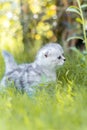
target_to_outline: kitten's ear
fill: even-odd
[[[44,52],[44,56],[47,58],[49,56],[47,51],[45,54]]]
[[[51,52],[50,54],[50,49],[49,51],[45,51],[44,53],[44,57],[46,57],[46,58],[50,56]]]

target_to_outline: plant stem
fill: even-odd
[[[83,15],[83,13],[81,7],[80,0],[77,0],[78,6],[79,6],[79,10],[81,14],[82,24],[83,22],[82,26],[83,24],[83,31],[84,39],[86,50],[87,52],[87,41],[86,34],[85,25],[85,21]]]

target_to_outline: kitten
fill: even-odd
[[[62,48],[59,44],[55,43],[50,43],[48,44],[47,44],[40,49],[37,54],[34,62],[29,64],[22,64],[18,65],[15,61],[12,55],[7,52],[8,51],[3,51],[2,54],[4,58],[6,68],[4,76],[1,82],[1,85],[6,87],[8,85],[6,84],[11,84],[13,82],[16,87],[21,90],[23,90],[30,94],[31,94],[35,91],[35,87],[32,86],[37,86],[41,84],[41,83],[45,83],[49,82],[56,81],[56,70],[58,66],[63,65],[65,61],[64,52]]]

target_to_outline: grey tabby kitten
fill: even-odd
[[[34,62],[29,64],[22,64],[18,65],[15,61],[12,55],[7,52],[8,51],[3,51],[2,53],[4,58],[5,64],[6,67],[4,76],[1,82],[1,86],[7,86],[7,84],[11,84],[13,82],[16,87],[21,90],[23,90],[30,94],[34,93],[35,89],[36,88],[32,86],[37,86],[41,84],[41,83],[45,83],[49,82],[56,81],[56,68],[61,65],[63,65],[65,61],[64,52],[61,46],[57,43],[49,43],[42,47],[38,52],[36,56],[36,58]]]

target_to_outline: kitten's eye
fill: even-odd
[[[60,57],[56,57],[59,59],[61,59],[61,56],[58,56]]]

